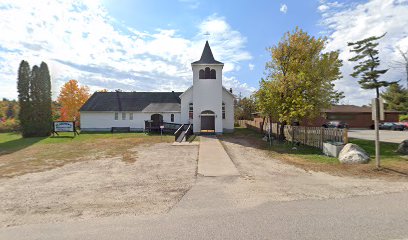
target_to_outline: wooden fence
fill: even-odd
[[[319,127],[315,127],[293,126],[286,125],[284,128],[284,135],[287,141],[293,142],[314,147],[318,148],[323,149],[323,142],[337,142],[348,143],[348,134],[347,129],[327,128]],[[267,122],[264,123],[267,124],[263,127],[263,121],[238,120],[238,124],[242,127],[250,128],[261,132],[262,127],[265,134],[269,132],[270,124]],[[279,135],[279,127],[277,123],[272,123],[272,128],[271,134],[275,137]]]

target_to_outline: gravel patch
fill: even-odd
[[[132,158],[136,157],[136,161],[128,161],[121,159],[130,156],[119,156],[110,158],[72,163],[47,171],[0,179],[0,226],[8,226],[37,223],[64,221],[121,215],[147,215],[163,213],[169,211],[193,185],[196,177],[198,146],[173,146],[169,143],[159,143],[150,145],[139,145],[129,150]]]

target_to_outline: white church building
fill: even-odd
[[[225,132],[232,132],[234,128],[234,96],[231,89],[227,90],[222,84],[222,71],[224,64],[214,59],[211,49],[207,40],[202,55],[199,61],[191,63],[193,74],[193,85],[184,92],[95,92],[85,104],[80,108],[80,115],[81,131],[110,131],[114,128],[127,128],[131,131],[142,131],[146,130],[147,126],[153,126],[177,124],[192,124],[194,134],[207,133],[221,134]]]

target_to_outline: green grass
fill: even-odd
[[[0,133],[0,163],[3,165],[0,169],[0,178],[5,177],[11,177],[27,173],[43,171],[62,166],[69,163],[73,163],[81,161],[94,160],[116,157],[127,163],[132,163],[136,161],[137,157],[137,151],[132,150],[138,145],[175,141],[173,135],[168,135],[137,133],[83,133],[75,138],[72,133],[62,133],[58,136],[27,138],[22,138],[21,134],[13,133]]]
[[[33,145],[56,144],[88,142],[94,141],[98,139],[115,139],[138,138],[145,138],[148,143],[149,137],[154,136],[161,136],[156,134],[134,133],[108,133],[82,133],[74,137],[73,133],[59,133],[59,136],[39,137],[26,138],[22,138],[21,134],[17,133],[0,133],[0,154],[8,153],[18,151],[25,148]],[[163,135],[163,140],[167,141],[175,137],[172,135]]]
[[[407,159],[402,157],[401,155],[396,152],[396,148],[397,149],[399,144],[395,143],[391,143],[381,142],[380,145],[380,157],[382,161],[407,161]],[[375,142],[370,140],[354,139],[350,139],[349,142],[352,143],[356,144],[365,150],[370,156],[372,160],[375,159]]]
[[[268,142],[261,141],[262,136],[260,133],[250,129],[244,128],[235,128],[235,133],[223,134],[227,137],[233,137],[249,139],[253,140],[256,145],[261,148],[270,150],[272,155],[280,154],[284,154],[288,156],[298,157],[309,161],[319,163],[336,164],[340,164],[337,158],[331,157],[326,156],[322,154],[322,150],[313,147],[305,146],[294,146],[290,143],[280,143],[276,141],[272,141],[272,146],[269,146]],[[389,163],[400,162],[407,162],[408,160],[394,151],[398,148],[398,144],[394,143],[381,143],[380,151],[381,151],[380,157],[385,164]],[[372,164],[374,163],[375,155],[375,148],[374,141],[357,139],[350,139],[350,143],[356,144],[365,150],[370,155]]]

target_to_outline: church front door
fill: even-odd
[[[214,132],[215,130],[215,116],[201,116],[201,132]]]

